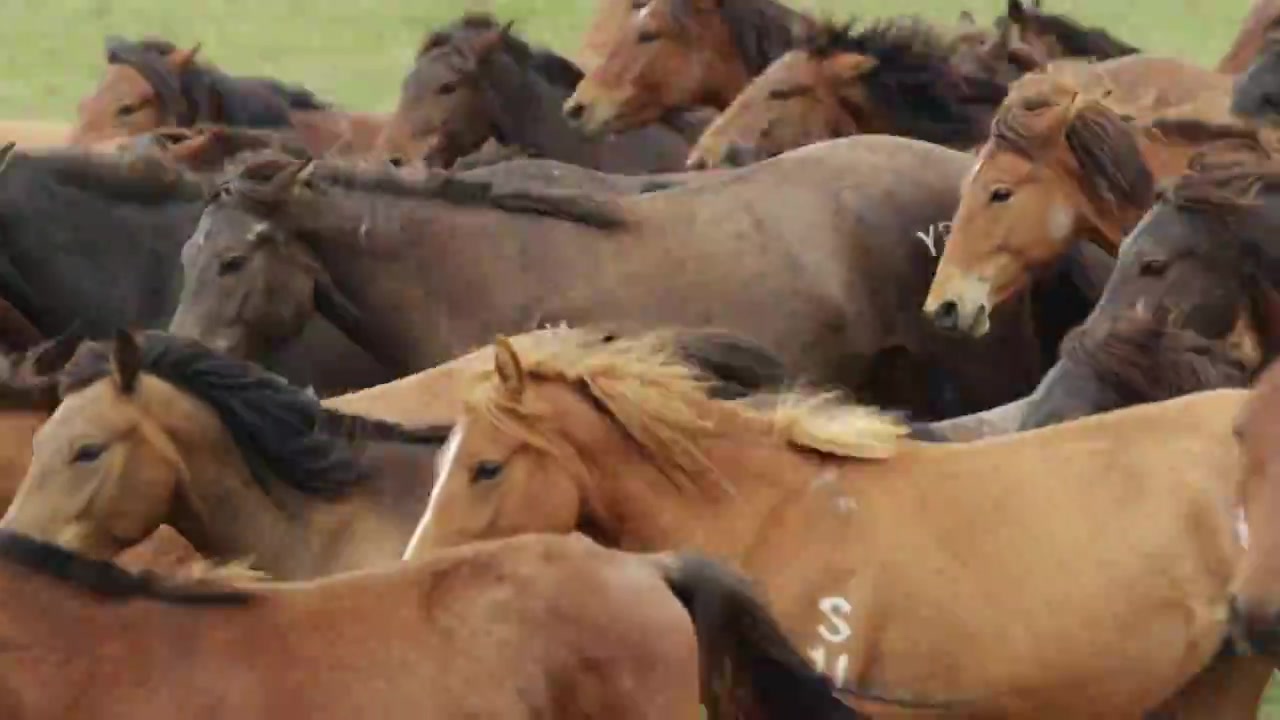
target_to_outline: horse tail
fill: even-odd
[[[691,616],[699,649],[700,682],[708,720],[727,720],[740,717],[734,704],[744,702],[755,708],[762,718],[811,718],[821,720],[864,717],[836,696],[837,689],[827,676],[815,670],[790,642],[744,578],[716,562],[696,555],[658,556],[665,581]]]

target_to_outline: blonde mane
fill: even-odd
[[[837,394],[799,391],[732,401],[710,399],[707,392],[712,382],[679,357],[674,333],[662,331],[603,344],[582,336],[562,336],[520,348],[519,359],[526,379],[567,383],[586,392],[676,485],[687,486],[705,474],[718,475],[700,448],[701,440],[754,429],[796,448],[844,458],[883,459],[892,456],[906,427],[897,419],[870,407],[839,403]],[[492,369],[478,375],[467,407],[491,420],[500,429],[553,454],[564,454],[554,428],[554,409],[530,400],[527,394],[512,398]]]

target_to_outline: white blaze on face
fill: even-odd
[[[1066,240],[1071,233],[1075,222],[1075,210],[1068,205],[1062,204],[1055,204],[1050,210],[1048,218],[1048,231],[1051,238],[1055,241],[1060,242]]]
[[[425,511],[406,548],[401,560],[408,560],[413,556],[414,552],[439,505],[440,499],[444,493],[446,483],[451,474],[464,431],[464,424],[460,421],[452,430],[450,434],[436,459],[437,467],[433,488]]]
[[[1243,507],[1239,507],[1236,512],[1236,519],[1235,528],[1237,539],[1243,549],[1247,550],[1249,546],[1249,528],[1247,518]]]

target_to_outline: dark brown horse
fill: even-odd
[[[617,132],[647,125],[674,110],[703,106],[725,109],[753,78],[794,46],[793,34],[812,21],[777,0],[653,0],[630,16],[601,63],[590,71],[563,107],[567,117],[589,133]]]
[[[681,133],[658,123],[614,136],[588,140],[569,125],[560,108],[583,75],[573,63],[549,50],[532,48],[489,14],[469,14],[445,29],[431,34],[423,44],[413,68],[403,82],[399,103],[377,144],[377,154],[407,160],[426,158],[431,165],[449,167],[461,157],[474,152],[490,139],[533,155],[614,173],[640,174],[681,169],[689,147]]]
[[[745,579],[712,561],[692,555],[640,555],[608,550],[581,536],[540,536],[473,545],[420,562],[313,583],[230,585],[211,581],[191,582],[134,573],[22,535],[0,532],[0,617],[9,651],[0,656],[0,710],[7,720],[128,717],[140,720],[171,718],[178,702],[202,716],[251,720],[286,717],[326,720],[367,716],[386,719],[482,717],[503,720],[537,717],[594,720],[730,720],[734,718],[848,720],[861,717],[836,696],[848,693],[809,667]]]
[[[971,350],[930,330],[910,303],[923,296],[942,231],[932,224],[954,206],[957,184],[973,160],[963,153],[903,138],[867,135],[795,152],[712,180],[639,195],[605,196],[485,182],[437,172],[418,182],[385,173],[360,173],[333,163],[301,164],[270,154],[234,175],[208,206],[204,223],[185,249],[186,288],[171,328],[247,358],[287,342],[317,312],[338,322],[350,336],[404,373],[439,364],[504,330],[519,331],[547,322],[618,322],[629,328],[713,325],[751,337],[782,357],[793,374],[815,382],[844,385],[885,406],[913,409],[925,416],[954,415],[961,406],[982,409],[1018,398],[1034,386],[1040,363],[1032,329],[1012,314],[998,341]],[[940,382],[955,384],[953,401],[925,391]],[[987,370],[998,359],[1005,371],[996,379]]]
[[[1231,111],[1238,116],[1271,126],[1280,125],[1280,5],[1277,5],[1277,16],[1268,24],[1251,61],[1236,81],[1232,99]]]
[[[1014,28],[1020,41],[1036,50],[1039,55],[1050,61],[1065,58],[1078,58],[1094,60],[1106,60],[1140,53],[1139,49],[1115,37],[1103,28],[1087,26],[1064,14],[1054,14],[1043,11],[1040,0],[1028,3],[1021,0],[1008,0],[1006,14],[997,20],[997,24],[1007,23]]]
[[[382,119],[370,115],[341,112],[306,89],[266,78],[230,76],[213,66],[197,61],[200,45],[184,50],[165,40],[149,38],[136,42],[113,36],[106,41],[107,72],[97,89],[79,103],[79,121],[71,136],[71,144],[88,145],[139,134],[167,126],[189,127],[200,123],[260,128],[295,128],[302,135],[313,153],[341,152],[358,153],[371,149],[381,129]]]
[[[794,148],[832,138],[865,133],[881,133],[913,137],[965,151],[983,143],[993,114],[1005,97],[1007,86],[984,76],[967,76],[951,63],[952,44],[930,24],[917,18],[898,18],[857,28],[854,23],[822,23],[805,36],[796,49],[789,51],[758,75],[704,133],[688,158],[690,168],[714,167],[773,156]]]

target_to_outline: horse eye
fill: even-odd
[[[1162,276],[1167,270],[1168,264],[1163,258],[1149,258],[1142,261],[1139,268],[1139,272],[1142,276],[1153,277]]]
[[[219,265],[218,272],[219,276],[224,276],[238,272],[246,266],[248,259],[246,255],[232,255],[222,260]]]
[[[440,96],[449,95],[454,93],[457,91],[458,87],[457,83],[453,81],[447,81],[440,86],[437,91]]]
[[[1010,188],[1004,186],[995,188],[991,191],[990,200],[991,203],[1003,203],[1009,201],[1014,193]]]
[[[117,108],[116,113],[117,117],[127,117],[136,113],[141,108],[136,104],[131,103],[129,104],[124,104]]]
[[[492,480],[499,476],[503,469],[503,464],[491,461],[480,461],[476,466],[473,472],[472,481],[477,483]]]
[[[656,41],[660,38],[660,34],[656,31],[652,30],[641,30],[636,41],[641,44],[648,44]]]
[[[91,443],[79,446],[72,455],[71,462],[82,464],[92,463],[101,457],[107,449],[107,445],[102,443]]]

